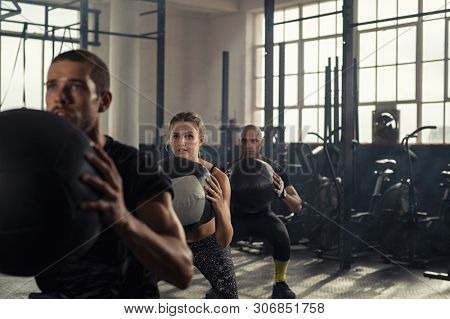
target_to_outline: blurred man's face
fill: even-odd
[[[261,152],[263,141],[261,134],[254,129],[249,129],[241,135],[241,148],[242,152],[245,157],[258,157]]]

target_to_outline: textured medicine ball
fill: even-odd
[[[160,164],[164,172],[168,174],[172,181],[172,186],[174,193],[173,207],[186,232],[194,230],[199,226],[208,222],[215,216],[211,202],[206,199],[206,192],[204,188],[207,183],[207,179],[210,175],[209,171],[200,164],[181,157],[170,157],[161,161]]]
[[[275,195],[273,183],[273,168],[267,163],[258,159],[248,157],[237,161],[231,168],[230,181],[232,193],[231,198],[232,204],[239,212],[251,214],[257,213],[269,207],[270,203],[274,199]]]
[[[64,260],[79,258],[90,246],[93,242],[92,238],[100,231],[101,227],[98,213],[82,211],[78,207],[82,201],[95,200],[99,198],[99,194],[82,182],[79,177],[85,173],[98,175],[94,169],[86,160],[84,154],[93,151],[87,136],[64,119],[47,112],[34,110],[18,109],[0,113],[0,272],[11,275],[22,276],[33,276],[68,255]]]

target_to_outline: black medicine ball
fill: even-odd
[[[164,172],[168,174],[172,181],[172,186],[174,193],[173,207],[186,232],[194,230],[199,226],[208,222],[215,216],[212,204],[206,197],[206,192],[204,188],[207,183],[206,179],[210,176],[209,171],[202,165],[184,158],[178,157],[170,157],[161,161],[160,164]]]
[[[101,227],[98,213],[82,211],[78,208],[82,201],[95,200],[99,198],[99,194],[80,181],[80,176],[85,173],[98,175],[94,169],[85,159],[85,154],[93,151],[87,136],[64,119],[47,112],[23,109],[0,112],[0,272],[11,275],[22,276],[30,276],[35,275],[67,255],[67,259],[79,257],[89,248]]]
[[[247,157],[236,162],[231,168],[230,182],[232,191],[231,200],[234,207],[240,212],[251,214],[257,213],[267,208],[275,197],[273,182],[273,168],[267,163],[258,159]]]

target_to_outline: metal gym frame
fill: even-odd
[[[357,82],[357,63],[355,49],[356,28],[359,26],[445,13],[450,11],[450,9],[432,11],[365,22],[356,23],[356,0],[343,0],[343,8],[339,11],[275,23],[274,22],[275,0],[264,0],[265,31],[265,72],[264,115],[266,136],[272,137],[274,130],[281,135],[279,140],[284,141],[284,89],[284,43],[280,42],[279,107],[279,128],[273,128],[273,68],[274,26],[287,23],[307,20],[332,15],[342,14],[343,20],[343,53],[342,76],[342,134],[341,143],[344,167],[343,178],[343,195],[341,209],[339,213],[340,234],[339,239],[339,258],[341,270],[349,269],[351,264],[351,245],[349,236],[346,232],[352,206],[352,200],[355,188],[355,182],[353,174],[354,160],[354,153],[352,147],[352,141],[358,137],[357,114],[358,101]],[[265,153],[269,154],[272,142],[272,138],[266,138]],[[335,113],[334,121],[338,120]]]
[[[59,4],[43,0],[9,0],[15,8],[11,9],[4,8],[0,17],[0,22],[6,22],[21,25],[23,32],[19,32],[0,30],[0,36],[17,37],[27,39],[34,39],[46,41],[52,41],[54,50],[55,42],[62,42],[79,43],[81,48],[85,49],[89,46],[100,46],[99,36],[103,35],[118,36],[137,39],[152,40],[156,40],[157,42],[157,106],[156,110],[157,128],[155,144],[159,144],[162,137],[162,131],[164,123],[164,90],[165,68],[165,30],[166,0],[135,0],[139,1],[155,3],[157,5],[157,9],[140,13],[141,16],[153,14],[157,14],[157,30],[151,32],[140,34],[133,34],[105,31],[99,30],[99,22],[101,11],[97,9],[91,9],[88,5],[88,0],[80,0],[70,1],[64,4]],[[20,3],[45,7],[45,23],[43,24],[13,20],[13,17],[21,14]],[[65,26],[55,26],[49,24],[49,12],[56,9],[63,9],[79,11],[80,17],[80,22]],[[78,39],[70,37],[64,37],[56,36],[55,32],[61,29],[69,31],[78,31],[80,35]],[[29,25],[43,28],[43,33],[31,33],[27,31]],[[93,17],[93,29],[89,29],[89,17]],[[89,34],[93,34],[93,40],[89,41]]]

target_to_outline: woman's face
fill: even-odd
[[[181,121],[174,123],[170,131],[169,143],[171,147],[172,151],[176,157],[183,157],[194,161],[198,161],[198,155],[200,147],[203,143],[203,137],[199,133],[198,129],[194,123],[186,121]]]

